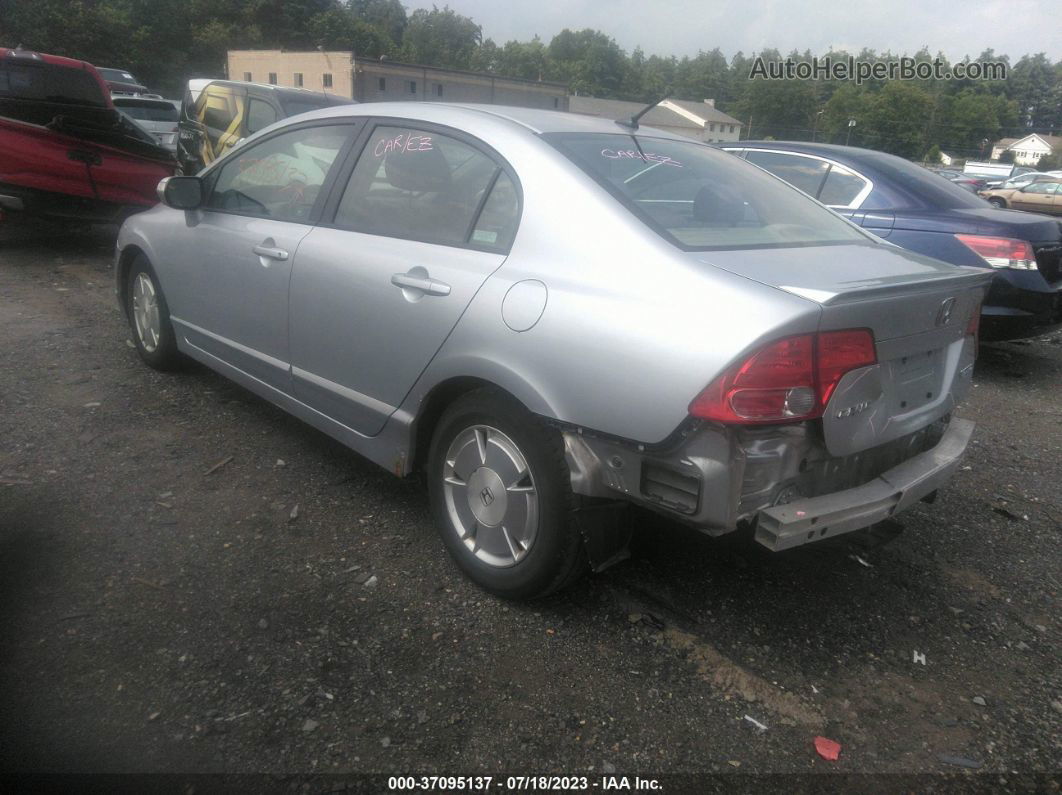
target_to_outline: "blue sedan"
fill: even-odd
[[[893,155],[860,148],[799,142],[748,141],[722,147],[774,174],[890,243],[952,264],[991,268],[996,273],[982,311],[982,334],[987,338],[1006,339],[1040,334],[1062,320],[1062,223],[1047,216],[993,208],[980,198],[921,167]]]

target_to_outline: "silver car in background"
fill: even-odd
[[[627,540],[621,524],[593,520],[599,508],[633,501],[715,536],[752,525],[761,544],[781,550],[869,526],[933,494],[958,466],[973,426],[951,414],[971,383],[980,303],[992,274],[943,264],[883,243],[776,178],[723,152],[664,132],[557,112],[436,103],[382,103],[328,108],[270,125],[196,177],[174,177],[160,184],[161,206],[129,218],[119,232],[115,286],[141,358],[162,370],[188,356],[222,373],[400,476],[424,472],[440,537],[460,567],[483,588],[514,599],[544,595],[617,558]]]
[[[158,143],[172,153],[176,153],[178,125],[180,115],[179,104],[175,105],[172,100],[126,95],[112,95],[112,101],[117,109],[154,137]]]

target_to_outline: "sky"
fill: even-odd
[[[483,36],[501,44],[512,39],[527,40],[538,34],[546,43],[563,28],[602,30],[629,52],[640,45],[647,55],[691,55],[717,47],[729,58],[740,50],[747,55],[765,48],[823,53],[833,47],[857,53],[862,48],[912,54],[925,45],[934,53],[941,51],[951,60],[977,56],[988,47],[1010,56],[1012,63],[1024,54],[1046,53],[1052,62],[1062,61],[1062,2],[1058,0],[756,0],[433,0],[402,0],[409,10],[447,5],[482,26]]]

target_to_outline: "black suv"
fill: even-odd
[[[235,81],[194,79],[188,82],[181,109],[178,130],[177,154],[182,174],[193,175],[247,137],[280,119],[334,105],[353,104],[353,100],[309,90]]]

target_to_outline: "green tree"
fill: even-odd
[[[604,97],[617,97],[625,81],[626,55],[613,39],[602,32],[590,29],[575,31],[564,29],[553,38],[548,47],[551,78],[566,82],[573,93]]]
[[[403,34],[402,50],[401,55],[406,60],[429,65],[460,69],[470,69],[475,53],[482,40],[482,30],[472,19],[458,14],[447,6],[442,9],[433,6],[432,10],[418,9],[409,18]]]

